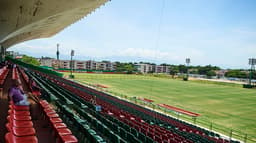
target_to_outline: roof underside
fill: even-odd
[[[0,0],[0,44],[6,48],[18,43],[29,40],[39,38],[44,38],[52,36],[71,24],[82,18],[93,11],[100,6],[104,4],[107,0]]]

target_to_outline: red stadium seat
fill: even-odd
[[[30,112],[28,111],[20,111],[9,109],[8,112],[8,114],[21,115],[26,116],[30,116]]]
[[[33,125],[32,121],[21,121],[13,120],[13,126],[16,127],[33,127]]]
[[[32,136],[36,134],[34,133],[36,133],[34,128],[20,128],[14,127],[13,126],[12,131],[15,136],[21,136],[19,137],[24,136]]]
[[[71,129],[70,131],[68,128],[58,128],[57,131],[58,135],[61,136],[68,135],[72,135]]]
[[[66,128],[67,127],[65,123],[58,123],[54,124],[54,126],[55,129],[62,128]]]
[[[76,137],[72,135],[64,135],[66,136],[61,136],[60,139],[60,143],[78,143],[78,141]]]
[[[50,121],[52,124],[58,123],[62,123],[62,120],[59,118],[51,118]]]
[[[15,115],[12,114],[8,116],[12,117],[14,120],[23,121],[31,121],[31,116]]]
[[[16,105],[12,105],[12,107],[14,110],[23,111],[29,111],[29,106],[24,106]]]
[[[32,136],[18,137],[9,132],[9,134],[8,132],[5,136],[5,142],[8,143],[38,143],[38,141],[36,137],[37,136]]]

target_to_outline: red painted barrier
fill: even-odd
[[[187,111],[183,109],[168,105],[164,104],[157,104],[160,106],[164,108],[178,112],[189,116],[196,117],[200,116],[200,114],[195,113],[188,111]]]
[[[151,103],[154,102],[153,100],[145,98],[137,98],[140,100]]]

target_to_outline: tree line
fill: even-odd
[[[180,64],[181,65],[172,65],[164,63],[159,65],[164,66],[169,66],[170,71],[169,74],[173,76],[179,73],[187,74],[189,70],[190,75],[191,74],[194,74],[205,75],[209,77],[214,76],[216,76],[216,72],[215,71],[221,70],[221,68],[217,66],[208,65],[204,66],[188,66]],[[125,62],[115,62],[116,64],[116,71],[119,72],[124,72],[129,74],[138,72],[136,65],[139,63]],[[225,77],[238,78],[247,78],[250,76],[250,72],[248,70],[240,69],[230,69],[225,73]],[[40,62],[35,58],[30,56],[24,55],[23,56],[21,60],[22,61],[26,63],[38,66],[40,65]],[[139,62],[140,64],[144,63],[143,64],[157,65],[155,63],[143,62]],[[252,73],[252,78],[255,79],[256,79],[256,73],[254,70]]]
[[[40,62],[35,58],[31,56],[23,55],[21,59],[22,62],[33,65],[38,66],[40,66]]]
[[[247,71],[242,69],[237,69],[233,70],[229,70],[229,71],[225,73],[225,77],[238,78],[249,78],[251,73],[249,72],[251,71]],[[256,79],[256,72],[254,71],[253,70],[251,77],[252,79]]]
[[[217,66],[208,65],[204,66],[188,66],[188,67],[185,65],[172,65],[164,63],[159,65],[165,66],[169,66],[170,71],[169,74],[173,76],[177,75],[179,73],[186,74],[189,70],[189,74],[194,74],[205,75],[208,77],[217,76],[216,73],[216,71],[221,70],[221,68]],[[131,63],[133,62],[126,63],[116,62],[116,71],[120,72],[124,72],[131,73],[138,72],[136,66],[137,63]],[[225,77],[240,78],[248,78],[250,73],[248,70],[240,69],[228,69],[226,73],[225,72]],[[256,72],[254,71],[251,78],[256,79]],[[155,65],[157,64],[151,63],[139,62],[145,64]]]
[[[216,75],[215,71],[218,70],[222,69],[221,68],[216,66],[209,65],[203,66],[188,66],[188,67],[184,65],[170,65],[170,74],[174,76],[175,75],[178,73],[188,73],[188,70],[190,74],[196,74],[210,76],[216,76]]]

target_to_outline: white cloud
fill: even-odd
[[[180,52],[178,48],[177,50],[172,52],[168,52],[156,50],[149,49],[135,48],[128,48],[126,49],[120,50],[116,52],[116,56],[133,57],[135,58],[150,59],[154,61],[161,62],[176,63],[183,64],[185,59],[189,57],[195,61],[198,61],[205,56],[203,54],[202,52],[195,49],[188,49],[186,53]]]
[[[120,56],[138,57],[146,58],[155,59],[170,57],[173,57],[175,60],[176,58],[177,57],[171,54],[172,53],[158,51],[158,50],[145,49],[135,48],[126,48],[128,49],[123,49],[118,51],[117,54]]]
[[[32,44],[24,42],[25,43],[23,43],[16,45],[13,47],[7,50],[11,50],[18,51],[24,54],[32,54],[30,55],[37,54],[41,54],[52,55],[52,53],[53,49],[57,46],[55,45],[50,45],[44,46],[39,44],[37,45]]]

